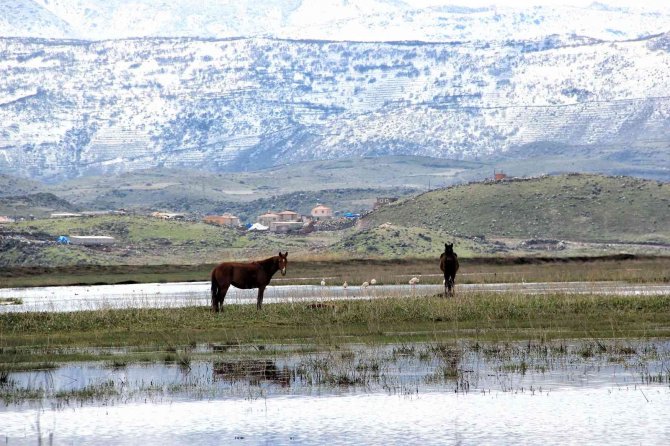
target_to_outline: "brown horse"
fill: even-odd
[[[288,252],[283,254],[279,252],[278,256],[271,257],[267,259],[248,263],[232,262],[224,262],[215,267],[212,271],[211,276],[211,297],[212,311],[217,312],[221,310],[228,289],[231,285],[241,289],[247,289],[258,288],[257,309],[260,310],[262,305],[264,291],[266,287],[275,273],[280,270],[282,275],[286,275],[287,259]]]
[[[444,274],[445,296],[446,297],[450,295],[454,297],[455,291],[455,279],[459,266],[457,255],[453,250],[453,244],[445,244],[445,250],[440,257],[440,269]]]

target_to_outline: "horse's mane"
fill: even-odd
[[[252,262],[252,263],[257,264],[267,271],[272,271],[273,267],[275,271],[279,269],[279,256],[274,256],[265,259]]]
[[[265,264],[273,262],[275,262],[278,260],[279,256],[271,256],[273,257],[265,258],[267,259],[253,261],[252,263]]]

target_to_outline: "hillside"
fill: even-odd
[[[424,228],[456,235],[530,239],[559,239],[590,242],[614,242],[670,244],[670,184],[627,177],[612,177],[572,174],[511,181],[475,183],[431,191],[390,205],[368,215],[361,222],[362,227],[373,228],[388,222],[399,226]]]
[[[23,195],[34,193],[44,192],[45,188],[43,184],[39,182],[24,178],[21,178],[5,174],[0,172],[0,197]]]
[[[670,248],[670,184],[625,177],[609,177],[590,175],[563,175],[493,183],[475,183],[436,190],[406,198],[364,216],[356,227],[303,234],[282,235],[251,232],[187,221],[166,221],[145,216],[123,216],[115,215],[62,219],[45,219],[0,225],[0,266],[111,264],[133,265],[213,263],[224,258],[260,258],[281,249],[290,251],[294,259],[317,258],[436,258],[443,249],[445,242],[454,242],[461,257],[498,256],[540,256],[559,257],[621,254],[668,255]],[[113,246],[95,247],[56,245],[58,235],[111,235],[118,241]],[[300,194],[287,194],[283,199],[304,199]]]
[[[259,201],[258,205],[250,204],[252,209],[273,207],[270,198],[290,194],[309,194],[304,200],[289,199],[290,203],[276,203],[278,207],[308,210],[318,201],[330,203],[332,193],[322,191],[357,189],[370,191],[366,196],[342,196],[337,200],[346,208],[359,210],[362,198],[368,207],[372,204],[375,195],[394,195],[399,190],[425,189],[432,185],[448,185],[490,175],[490,167],[482,163],[414,156],[383,156],[375,158],[357,158],[306,162],[293,165],[283,165],[255,171],[216,173],[183,169],[145,169],[112,176],[94,176],[79,178],[43,187],[58,196],[87,209],[141,208],[188,211],[210,213],[228,210],[240,212],[246,202]]]
[[[288,239],[272,235],[240,232],[234,229],[194,222],[167,221],[150,217],[130,216],[98,216],[83,218],[45,219],[16,223],[9,225],[0,225],[0,267],[8,267],[32,265],[46,266],[98,264],[102,265],[119,264],[125,265],[142,264],[191,264],[214,263],[226,258],[256,258],[269,255],[281,249],[295,252],[297,248],[304,249],[307,244],[300,238]],[[59,235],[101,235],[115,237],[116,243],[111,246],[84,246],[55,244]]]
[[[601,40],[573,35],[554,35],[513,40],[449,42],[360,42],[235,38],[220,40],[185,38],[153,38],[101,41],[43,40],[27,38],[0,38],[0,60],[4,69],[0,82],[0,170],[8,174],[54,181],[86,175],[107,175],[155,167],[213,171],[248,171],[315,160],[392,155],[416,155],[487,162],[525,158],[527,149],[540,148],[547,158],[568,150],[580,154],[560,171],[582,170],[596,160],[601,172],[641,172],[652,178],[668,179],[670,97],[670,34],[665,33],[632,40]],[[548,172],[540,159],[534,159],[532,175]]]
[[[155,210],[183,212],[197,216],[227,212],[233,213],[250,222],[269,209],[292,209],[307,215],[317,202],[326,204],[338,212],[371,210],[377,196],[406,196],[433,186],[444,186],[473,179],[480,179],[490,175],[492,167],[482,163],[414,156],[384,156],[307,162],[294,165],[284,165],[257,171],[219,174],[185,169],[147,169],[116,175],[83,177],[54,184],[43,184],[5,175],[1,177],[8,190],[19,191],[36,190],[51,194],[51,198],[42,203],[27,199],[29,194],[16,194],[4,200],[0,194],[0,215],[45,216],[52,212],[70,211],[76,208],[85,211],[118,209],[122,208],[143,213]]]
[[[0,196],[0,215],[4,215],[12,217],[16,216],[25,218],[31,215],[38,217],[44,217],[53,212],[65,212],[78,210],[77,208],[67,201],[62,199],[51,193],[42,192],[28,194],[9,196]]]

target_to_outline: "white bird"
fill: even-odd
[[[321,286],[325,286],[326,284],[325,280],[323,278],[321,282],[320,281]]]
[[[345,281],[343,284],[343,288],[346,289],[348,287],[348,283]]]
[[[377,283],[376,279],[372,278],[374,279],[371,279],[370,283],[371,285],[375,285]]]
[[[362,283],[361,288],[367,288],[369,285],[370,284],[366,281]]]
[[[416,285],[419,281],[420,280],[416,277],[414,277],[410,279],[409,282],[410,285]]]

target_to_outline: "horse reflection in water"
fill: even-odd
[[[246,359],[248,360],[230,361],[218,361],[213,363],[213,374],[215,379],[232,382],[247,381],[252,385],[257,385],[263,382],[273,382],[279,384],[283,387],[290,386],[292,373],[287,367],[280,369],[276,366],[275,362],[271,360],[258,360]]]
[[[223,262],[213,269],[211,276],[211,296],[212,311],[219,312],[222,308],[226,294],[230,285],[234,286],[241,289],[247,289],[258,288],[257,309],[261,310],[264,291],[275,273],[280,270],[282,275],[286,275],[287,261],[287,252],[283,254],[280,251],[278,255],[264,260],[246,263],[238,262]]]

